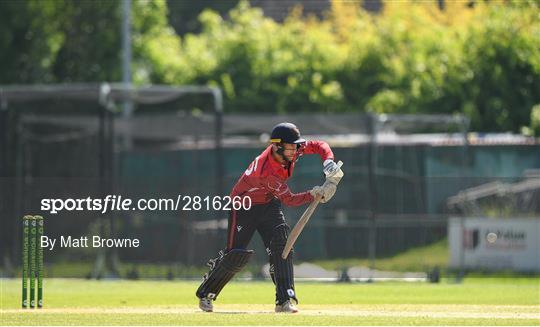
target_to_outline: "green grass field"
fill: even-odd
[[[385,271],[402,272],[426,272],[431,270],[435,267],[441,268],[441,274],[446,277],[455,275],[456,271],[450,271],[444,267],[448,267],[449,253],[447,240],[443,239],[428,245],[409,249],[389,257],[375,259],[374,269]],[[203,265],[159,264],[137,264],[120,262],[119,271],[121,277],[127,278],[135,266],[140,279],[165,279],[170,272],[174,277],[180,276],[184,278],[199,278],[207,272],[207,267]],[[44,273],[47,278],[63,277],[76,278],[86,278],[94,268],[95,262],[82,262],[64,261],[46,264]],[[340,271],[346,267],[370,266],[370,261],[366,258],[349,258],[345,259],[336,258],[332,259],[308,261],[313,264],[329,270]],[[509,271],[469,271],[466,276],[489,277],[540,277],[538,273],[531,275]],[[261,272],[261,264],[255,262],[248,265],[242,273],[250,272],[252,276]],[[7,275],[7,272],[0,271],[0,275]],[[16,274],[21,276],[20,267]]]
[[[1,287],[0,325],[540,325],[540,278],[471,278],[458,285],[445,280],[439,284],[394,282],[383,282],[367,284],[297,283],[301,312],[293,315],[273,313],[273,286],[271,282],[234,282],[226,287],[215,304],[216,313],[199,312],[194,294],[198,283],[194,281],[92,281],[76,279],[59,279],[45,280],[45,307],[40,310],[20,309],[21,284],[19,279],[0,279]]]

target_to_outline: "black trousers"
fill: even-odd
[[[293,255],[292,251],[287,259],[282,259],[281,255],[287,239],[289,231],[289,227],[286,223],[280,200],[276,199],[266,204],[258,205],[254,205],[248,210],[231,211],[228,223],[228,231],[227,250],[236,249],[247,249],[248,246],[256,230],[260,234],[267,252],[269,258],[270,268],[270,274],[276,286],[276,303],[280,304],[290,299],[297,301],[294,289]]]
[[[265,248],[268,250],[276,228],[281,225],[286,224],[281,204],[278,200],[274,200],[266,204],[258,205],[254,205],[248,210],[232,210],[229,215],[228,230],[227,249],[246,249],[256,230],[260,235],[264,243]]]

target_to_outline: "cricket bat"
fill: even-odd
[[[321,199],[321,196],[317,196],[315,199],[308,207],[304,212],[297,223],[292,230],[288,238],[284,249],[282,253],[282,259],[286,259],[290,252],[297,239],[310,218],[317,207]],[[337,163],[340,168],[344,163],[340,161]]]

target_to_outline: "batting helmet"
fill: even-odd
[[[297,161],[303,152],[303,147],[306,141],[306,140],[301,137],[299,129],[295,125],[291,123],[286,122],[276,125],[273,129],[271,135],[271,142],[277,144],[277,154],[287,162],[291,162],[284,154],[284,150],[283,143],[296,144],[297,148],[296,153],[292,161]]]
[[[301,144],[307,141],[301,137],[299,129],[295,125],[291,123],[285,122],[286,123],[281,123],[275,126],[272,131],[271,136],[271,143],[280,143]]]

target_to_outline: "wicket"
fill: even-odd
[[[37,307],[40,308],[43,306],[43,249],[39,245],[39,241],[44,231],[44,220],[42,216],[37,216],[25,215],[23,218],[23,226],[22,265],[22,307],[27,308],[29,303],[30,308],[36,308],[36,277],[37,279]],[[28,304],[28,279],[30,279],[30,295]]]

